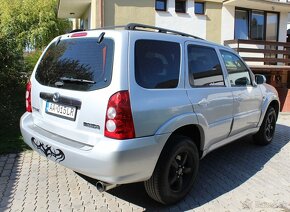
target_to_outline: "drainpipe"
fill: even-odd
[[[99,0],[99,7],[98,5],[99,12],[98,10],[99,18],[99,25],[100,27],[104,27],[104,2],[103,0]]]

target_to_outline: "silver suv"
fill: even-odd
[[[213,150],[244,136],[252,134],[255,142],[262,145],[268,144],[272,141],[279,109],[279,100],[276,90],[265,82],[265,77],[261,75],[254,75],[240,57],[229,48],[212,43],[190,35],[170,30],[138,24],[129,24],[123,29],[101,29],[89,31],[77,31],[55,38],[48,46],[37,63],[27,86],[26,99],[26,112],[22,117],[20,123],[24,141],[37,152],[56,162],[77,172],[98,180],[96,186],[99,191],[104,191],[121,184],[144,181],[146,190],[150,197],[164,204],[172,204],[182,199],[190,190],[196,178],[200,159]]]

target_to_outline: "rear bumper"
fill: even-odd
[[[26,113],[21,117],[20,126],[24,141],[35,151],[53,161],[57,162],[66,167],[89,177],[113,184],[122,184],[143,181],[148,179],[151,177],[159,156],[165,143],[169,136],[169,134],[139,138],[127,140],[117,140],[101,137],[96,141],[94,146],[92,146],[77,142],[51,133],[34,125],[33,122],[31,113]]]

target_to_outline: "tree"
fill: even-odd
[[[57,16],[57,0],[0,0],[1,7],[0,16],[0,28],[1,32],[9,37],[13,37],[16,41],[18,46],[23,49],[27,49],[42,48],[48,44],[50,40],[51,40],[58,35],[64,33],[71,28],[70,22],[68,20],[58,19]]]
[[[11,37],[6,36],[1,33],[0,34],[0,90],[3,91],[8,87],[13,87],[18,84],[22,80],[19,78],[19,74],[17,74],[23,65],[23,61],[22,50],[21,50],[17,47],[17,43],[15,39]]]

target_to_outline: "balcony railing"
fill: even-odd
[[[264,68],[278,70],[276,69],[290,70],[290,43],[282,42],[267,41],[247,40],[242,40],[228,40],[224,42],[225,45],[230,47],[237,51],[240,55],[250,67],[259,69]]]

